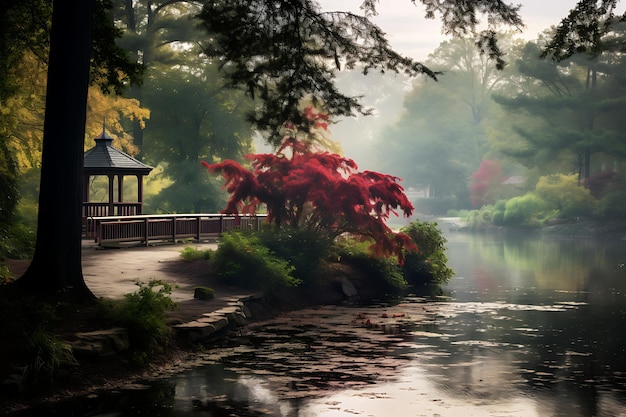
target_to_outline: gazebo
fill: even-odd
[[[149,174],[153,168],[144,164],[131,156],[117,149],[112,146],[113,138],[106,133],[104,125],[101,135],[95,138],[96,145],[84,153],[83,184],[83,221],[90,217],[115,216],[129,216],[142,214],[143,208],[143,177]],[[91,202],[89,187],[91,176],[108,176],[108,202]],[[137,201],[124,201],[124,176],[135,176],[137,180]],[[114,192],[115,178],[117,178],[117,193]]]

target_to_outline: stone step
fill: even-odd
[[[241,327],[247,324],[247,322],[252,316],[250,310],[246,307],[245,302],[251,300],[258,299],[258,296],[239,296],[237,297],[230,297],[225,301],[228,301],[228,305],[217,310],[203,314],[202,317],[192,321],[175,325],[174,328],[178,335],[192,342],[196,342],[209,338],[213,336],[224,328]]]

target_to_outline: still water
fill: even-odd
[[[568,416],[626,416],[626,242],[566,241],[450,234],[448,238],[448,257],[456,275],[436,298],[412,295],[393,305],[382,304],[368,307],[325,307],[294,312],[245,330],[235,343],[228,343],[201,355],[196,366],[146,390],[131,393],[134,399],[126,401],[127,407],[118,407],[90,415],[213,416],[271,416],[294,417],[357,416],[391,417],[436,416]]]

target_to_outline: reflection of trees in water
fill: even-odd
[[[505,269],[510,279],[522,274],[521,283],[530,286],[534,285],[543,289],[558,289],[564,291],[586,291],[591,277],[595,280],[610,278],[611,274],[595,275],[599,272],[618,264],[621,258],[624,263],[624,242],[616,242],[606,243],[591,239],[551,240],[525,236],[520,238],[492,239],[483,239],[479,236],[469,238],[469,250],[478,254],[482,258],[481,264]],[[524,278],[523,274],[531,274],[535,282],[528,282],[529,277]],[[502,277],[498,276],[495,280],[502,281]]]
[[[438,352],[445,352],[449,355],[435,355],[428,360],[437,365],[434,378],[444,386],[457,387],[456,393],[474,398],[486,395],[492,399],[518,396],[520,388],[533,398],[537,398],[544,415],[569,416],[611,415],[618,410],[617,405],[626,403],[626,374],[625,341],[621,334],[626,313],[608,305],[597,306],[558,304],[543,307],[517,306],[500,303],[458,303],[458,311],[448,310],[439,312],[445,317],[433,331],[458,337],[429,339]],[[478,307],[476,312],[467,311]]]

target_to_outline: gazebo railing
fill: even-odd
[[[266,219],[266,215],[245,215],[237,216],[217,214],[168,214],[165,215],[111,216],[90,217],[86,223],[86,236],[93,239],[100,246],[116,245],[121,243],[128,244],[141,244],[148,245],[155,242],[171,242],[175,243],[181,240],[192,239],[198,241],[217,239],[222,233],[235,229],[244,229],[259,230],[262,224]]]
[[[83,219],[86,219],[92,217],[100,217],[109,216],[109,203],[105,202],[84,202],[82,211]],[[114,212],[110,215],[119,216],[130,216],[141,215],[143,204],[139,202],[113,202],[113,208]]]

